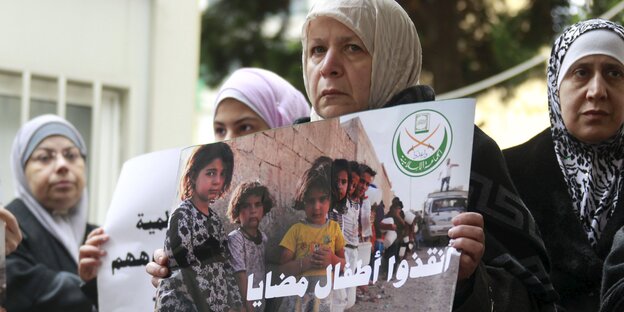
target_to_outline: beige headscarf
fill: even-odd
[[[328,17],[336,19],[354,32],[363,42],[366,48],[372,57],[372,66],[369,108],[377,108],[382,107],[397,93],[407,88],[418,84],[422,61],[422,53],[418,35],[414,25],[405,11],[393,0],[319,0],[314,3],[309,12],[302,29],[302,61],[304,72],[304,82],[308,98],[311,98],[309,83],[305,75],[308,28],[310,21],[318,17]],[[312,114],[313,120],[316,114],[313,110]]]

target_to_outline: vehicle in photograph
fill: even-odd
[[[423,224],[422,233],[425,243],[432,245],[444,245],[448,243],[448,231],[452,226],[451,219],[460,213],[465,212],[467,208],[468,191],[449,190],[451,191],[436,192],[430,193],[427,198],[424,205],[422,214],[423,218]]]

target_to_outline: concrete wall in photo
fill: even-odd
[[[256,180],[267,186],[277,203],[261,223],[260,229],[269,236],[269,244],[267,252],[269,263],[277,263],[279,259],[279,242],[291,225],[306,217],[304,211],[293,210],[295,190],[298,180],[316,158],[323,155],[333,158],[344,158],[366,163],[378,172],[375,183],[379,181],[382,187],[390,192],[389,181],[376,156],[371,143],[363,129],[359,119],[352,120],[341,126],[338,119],[329,120],[276,129],[246,136],[227,142],[231,146],[235,156],[234,175],[230,192],[241,182]],[[225,229],[227,233],[236,228],[238,224],[231,224],[229,219],[224,218],[230,196],[226,194],[223,199],[217,201],[213,207],[224,220]]]

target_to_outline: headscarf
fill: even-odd
[[[356,34],[362,41],[366,49],[372,57],[372,67],[369,105],[370,109],[383,107],[395,95],[406,88],[418,85],[421,70],[422,56],[420,41],[415,27],[408,15],[399,4],[392,0],[319,0],[314,3],[309,12],[302,29],[302,61],[304,72],[304,81],[307,94],[311,98],[309,82],[305,76],[308,28],[311,21],[319,17],[328,17],[333,18],[346,26]]]
[[[297,118],[309,116],[310,110],[309,105],[302,93],[295,88],[287,81],[273,72],[258,68],[241,68],[232,73],[230,77],[225,81],[220,89],[215,102],[214,107],[215,113],[223,100],[227,98],[232,98],[241,102],[246,105],[262,118],[270,128],[274,128],[291,125]]]
[[[88,197],[86,187],[77,205],[66,215],[53,215],[34,198],[25,175],[25,164],[34,150],[45,138],[56,135],[64,136],[74,143],[84,158],[87,154],[85,142],[76,128],[64,119],[54,115],[43,115],[33,119],[26,123],[18,130],[12,146],[11,160],[16,196],[23,201],[26,206],[44,228],[64,246],[67,251],[77,263],[79,249],[86,231]]]
[[[572,199],[573,206],[587,234],[590,244],[595,247],[608,220],[612,214],[618,201],[619,191],[622,187],[624,171],[622,164],[624,153],[624,140],[622,126],[614,137],[597,144],[588,144],[580,141],[567,131],[562,118],[558,84],[561,80],[559,76],[566,75],[560,70],[570,68],[566,59],[569,50],[576,60],[589,54],[573,52],[578,49],[572,45],[579,37],[585,39],[600,33],[596,30],[607,30],[617,35],[619,39],[624,40],[624,28],[608,20],[592,19],[575,24],[567,28],[555,42],[553,46],[547,70],[549,107],[551,126],[551,130],[556,156]],[[591,54],[605,54],[599,51]]]

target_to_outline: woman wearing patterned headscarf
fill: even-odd
[[[291,125],[298,118],[308,116],[310,111],[309,106],[304,96],[288,82],[274,73],[260,68],[242,68],[237,70],[225,81],[220,89],[215,102],[213,126],[216,140],[221,141],[264,130]]]
[[[548,96],[551,126],[524,144],[504,151],[512,178],[526,204],[535,218],[552,262],[551,279],[561,298],[559,304],[569,311],[597,311],[599,304],[599,295],[603,262],[611,246],[614,234],[624,223],[623,191],[624,159],[624,137],[622,130],[624,119],[624,27],[606,20],[594,19],[578,23],[566,29],[554,43],[548,66]]]
[[[312,119],[330,118],[352,112],[434,99],[434,93],[429,87],[418,85],[421,66],[421,48],[416,30],[408,15],[394,0],[319,0],[313,5],[306,19],[302,32],[304,83],[313,108]],[[467,213],[461,214],[453,220],[454,227],[449,231],[452,246],[462,250],[454,310],[477,311],[489,311],[493,309],[504,311],[554,310],[553,302],[557,297],[548,278],[548,260],[541,240],[536,232],[532,217],[517,195],[507,173],[497,144],[479,129],[475,128],[470,187],[471,195]]]
[[[80,288],[81,281],[77,274],[79,246],[84,242],[86,234],[93,228],[87,222],[86,159],[87,152],[85,144],[79,132],[70,124],[62,118],[51,115],[43,115],[28,122],[19,129],[12,146],[11,161],[15,181],[17,198],[7,205],[7,209],[16,216],[23,234],[23,240],[15,252],[7,256],[6,262],[9,299],[6,304],[7,311],[92,311],[92,303],[83,293]]]

